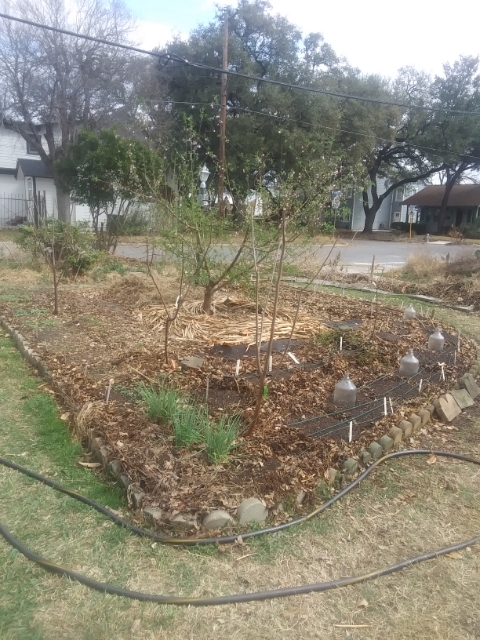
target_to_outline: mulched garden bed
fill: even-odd
[[[460,355],[454,358],[456,335],[446,328],[446,350],[438,356],[425,348],[434,327],[430,320],[420,318],[406,325],[401,309],[326,293],[305,292],[290,350],[300,362],[299,366],[283,352],[290,333],[299,291],[288,286],[283,286],[272,372],[259,423],[251,439],[241,439],[229,462],[216,466],[208,463],[201,448],[175,448],[170,427],[149,421],[134,394],[138,384],[172,384],[198,402],[205,403],[207,386],[210,416],[238,413],[247,425],[255,404],[258,376],[253,334],[254,306],[239,290],[219,292],[213,317],[199,313],[200,291],[193,293],[172,332],[168,362],[164,361],[163,313],[154,287],[144,274],[136,273],[97,285],[84,284],[69,285],[61,288],[61,314],[56,318],[51,313],[51,290],[44,288],[22,290],[23,299],[0,300],[0,313],[22,333],[51,370],[55,380],[71,400],[70,417],[78,437],[85,437],[87,428],[92,427],[112,449],[112,457],[120,460],[127,474],[146,492],[146,503],[161,508],[167,523],[177,515],[194,516],[193,525],[208,511],[220,507],[232,512],[245,497],[257,496],[265,501],[276,521],[286,518],[281,506],[295,505],[295,494],[301,489],[307,493],[302,509],[317,501],[316,491],[328,468],[384,433],[404,415],[450,387],[475,358],[474,344],[464,338]],[[348,371],[358,390],[357,408],[342,411],[333,405],[334,384]],[[406,381],[397,375],[399,359],[412,347],[420,361],[421,370],[414,380]],[[205,359],[201,370],[183,370],[179,363],[185,356],[200,356]],[[165,298],[173,305],[177,293],[172,279],[160,281]],[[114,379],[109,403],[104,402],[110,379]],[[348,445],[348,425],[353,420],[353,442]],[[264,337],[270,330],[269,316],[265,314]],[[384,415],[383,397],[388,397],[388,416]],[[235,375],[237,357],[240,361],[239,376]],[[343,350],[339,352],[339,337],[343,337]],[[443,361],[446,381],[440,376]],[[421,398],[417,390],[422,379]],[[390,400],[396,415],[391,415]]]

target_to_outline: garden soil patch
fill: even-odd
[[[201,447],[175,448],[171,426],[150,421],[138,400],[138,385],[173,385],[194,401],[205,405],[208,386],[208,408],[211,416],[239,414],[248,426],[255,405],[258,377],[255,338],[255,306],[238,289],[220,291],[215,301],[215,313],[209,317],[201,312],[201,291],[192,291],[171,330],[168,359],[164,353],[164,314],[155,288],[144,274],[136,273],[94,285],[82,283],[60,287],[61,315],[53,317],[51,289],[43,287],[15,287],[22,296],[0,299],[0,313],[23,335],[48,366],[55,381],[79,409],[82,419],[73,422],[78,437],[84,439],[89,427],[111,448],[111,457],[120,460],[125,471],[146,493],[146,504],[161,507],[167,525],[177,514],[190,516],[194,527],[205,513],[219,507],[233,514],[241,500],[255,495],[265,501],[275,522],[287,519],[283,507],[295,505],[295,494],[302,488],[307,494],[300,511],[318,500],[316,492],[327,470],[386,432],[398,420],[448,388],[475,358],[474,344],[464,338],[460,355],[454,360],[456,334],[446,330],[446,347],[442,355],[426,351],[427,339],[435,326],[423,317],[405,325],[400,309],[325,293],[304,293],[289,349],[301,364],[296,364],[285,352],[292,330],[299,291],[286,285],[282,289],[273,365],[258,425],[251,439],[238,438],[238,445],[228,462],[217,466],[208,463]],[[358,390],[357,408],[346,410],[333,406],[333,386],[348,371]],[[398,377],[398,361],[412,347],[420,361],[420,373],[408,382]],[[205,360],[200,370],[185,370],[179,365],[186,356],[200,356]],[[172,309],[177,295],[173,277],[165,281],[164,297]],[[268,311],[264,312],[262,342],[269,336],[271,318]],[[353,442],[348,444],[348,422],[353,421]],[[105,393],[111,379],[114,385],[107,405]],[[388,397],[388,416],[384,415],[384,397]],[[240,375],[235,375],[236,359],[240,359]],[[440,363],[444,363],[445,381],[441,377]],[[339,351],[340,336],[344,347]]]

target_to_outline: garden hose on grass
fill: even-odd
[[[264,591],[212,597],[184,597],[159,595],[133,591],[100,582],[50,562],[32,551],[12,535],[4,525],[0,522],[0,533],[9,544],[27,558],[47,571],[73,579],[90,588],[101,592],[125,597],[136,600],[175,605],[207,606],[259,601],[316,592],[322,592],[367,581],[396,572],[415,564],[466,548],[480,542],[480,535],[448,547],[422,554],[399,562],[386,568],[356,576],[340,578],[336,580]],[[58,483],[6,459],[0,458],[0,464],[20,472],[35,480],[39,481],[97,510],[119,526],[139,535],[153,539],[164,544],[183,546],[235,543],[238,539],[238,535],[203,538],[182,539],[158,535],[131,524],[96,502],[64,487]],[[455,459],[480,465],[480,460],[466,455],[446,451],[426,450],[399,450],[374,462],[353,481],[332,498],[310,513],[280,525],[246,533],[241,535],[242,540],[280,531],[313,518],[327,509],[355,488],[380,464],[390,459],[411,455],[432,455]]]

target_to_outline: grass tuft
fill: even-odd
[[[161,422],[172,422],[174,419],[179,409],[179,393],[174,389],[161,389],[157,391],[152,387],[148,387],[142,384],[139,388],[139,394],[146,408],[148,417]]]
[[[208,416],[203,414],[202,410],[199,411],[196,407],[186,404],[178,408],[172,420],[176,446],[187,446],[199,443],[204,439],[204,427],[208,420]]]
[[[238,435],[240,423],[238,416],[222,416],[217,423],[208,423],[205,427],[205,434],[206,454],[209,461],[215,464],[218,464],[228,459],[228,457],[235,445],[235,441]]]

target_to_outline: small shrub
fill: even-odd
[[[230,417],[222,416],[217,423],[210,423],[205,426],[205,444],[207,459],[214,464],[218,464],[226,460],[234,447],[234,443],[238,435],[240,424],[240,420],[238,416],[234,416]]]
[[[49,218],[42,221],[38,228],[24,225],[19,227],[17,243],[21,248],[37,260],[42,256],[46,257],[53,256],[63,276],[80,275],[90,268],[98,258],[99,254],[95,249],[93,234],[83,226],[71,225],[53,218]]]
[[[96,281],[102,280],[106,275],[113,272],[117,273],[122,276],[126,274],[128,270],[123,263],[108,256],[107,255],[107,259],[99,266],[94,269],[92,273],[92,278]]]
[[[134,210],[130,212],[119,221],[119,228],[118,230],[120,235],[129,236],[147,235],[149,231],[150,223],[145,213],[139,210]]]
[[[173,389],[161,389],[158,391],[151,387],[141,385],[139,388],[139,394],[146,408],[148,417],[162,422],[172,422],[179,409],[179,395],[177,391]]]

